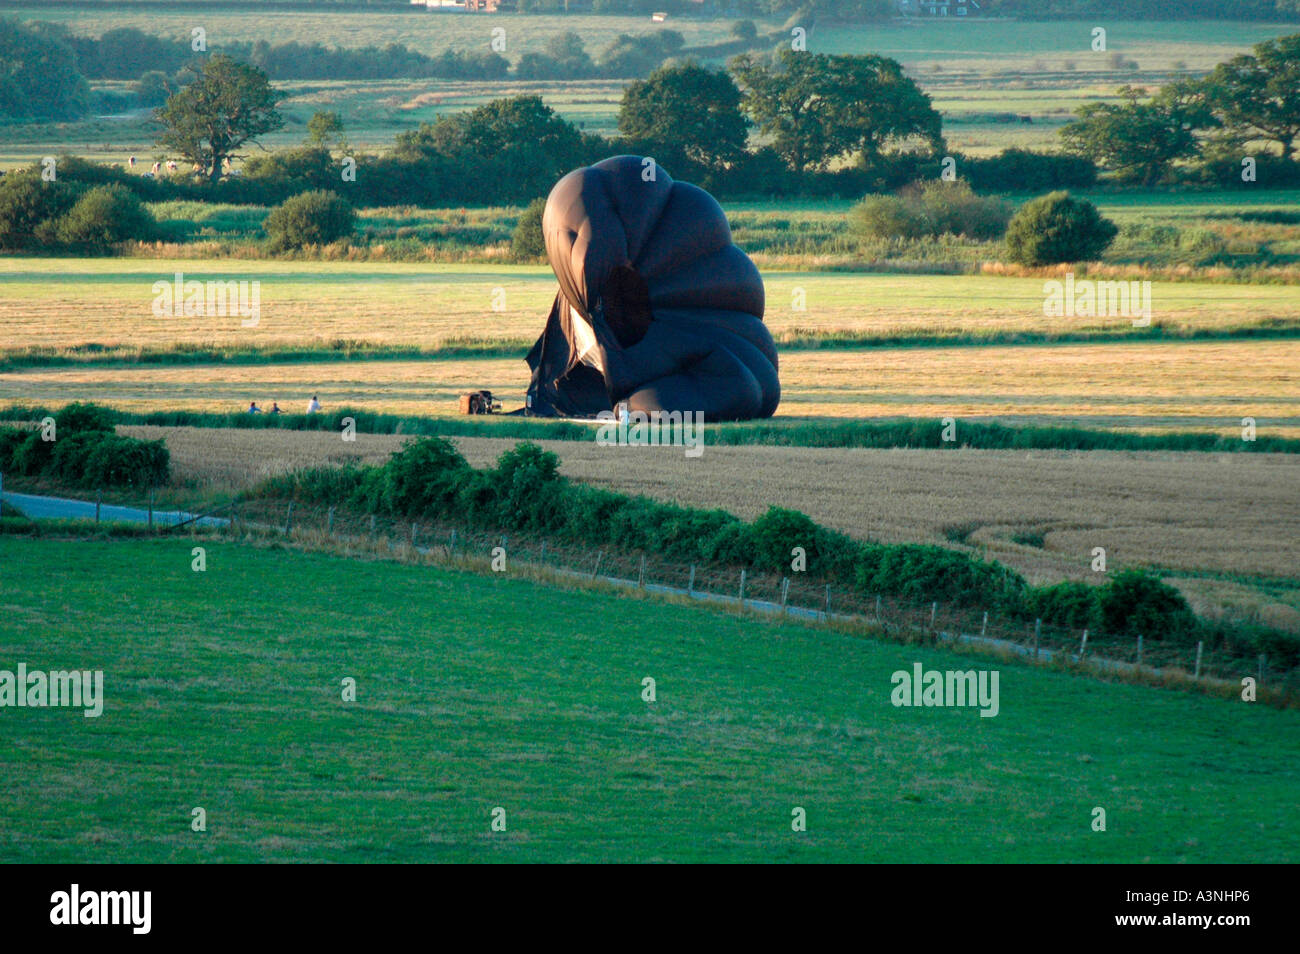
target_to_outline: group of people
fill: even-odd
[[[283,410],[279,408],[278,403],[273,401],[272,407],[269,412],[266,412],[256,404],[256,401],[251,401],[247,413],[254,414],[268,413],[274,415],[283,414]],[[306,410],[306,414],[313,414],[321,411],[321,407],[317,395],[313,395],[308,403]]]

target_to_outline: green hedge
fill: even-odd
[[[117,435],[113,432],[112,414],[105,409],[86,404],[72,404],[55,414],[54,440],[45,440],[41,430],[29,431],[13,428],[0,429],[0,472],[52,478],[68,486],[93,488],[114,487],[150,487],[165,483],[170,477],[170,456],[163,440],[144,441]]]
[[[1089,628],[1095,636],[1130,637],[1140,633],[1149,640],[1192,645],[1199,638],[1236,653],[1267,652],[1275,662],[1300,658],[1300,639],[1274,630],[1252,630],[1197,620],[1179,592],[1145,570],[1123,570],[1099,587],[1072,582],[1034,588],[1009,567],[936,545],[866,543],[823,527],[798,511],[774,506],[750,524],[720,510],[701,510],[570,482],[560,474],[557,455],[526,442],[500,455],[494,468],[472,468],[448,440],[436,437],[410,441],[384,465],[310,469],[267,479],[255,493],[330,505],[348,503],[371,512],[411,518],[429,518],[494,530],[513,530],[577,544],[639,550],[682,562],[745,567],[759,571],[790,574],[793,548],[804,548],[808,576],[848,586],[863,596],[884,595],[919,602],[940,601],[959,606],[980,607],[1019,620],[1039,619],[1073,629]]]

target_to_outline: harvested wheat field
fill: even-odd
[[[1300,341],[1147,342],[1067,345],[796,351],[781,354],[782,401],[779,417],[943,417],[1146,430],[1204,430],[1239,434],[1243,417],[1254,417],[1261,435],[1300,436]],[[528,365],[516,358],[454,360],[318,362],[246,365],[90,367],[36,369],[0,375],[0,402],[59,405],[74,397],[133,411],[185,409],[228,413],[246,408],[250,400],[299,412],[310,394],[317,393],[326,408],[350,406],[407,415],[456,414],[458,393],[485,386],[500,397],[508,409],[520,405],[528,380]]]
[[[701,457],[688,460],[680,448],[602,447],[593,442],[540,442],[561,458],[564,474],[593,484],[695,506],[719,507],[750,519],[773,505],[794,503],[818,522],[863,538],[973,546],[1024,571],[1034,582],[1089,578],[1092,547],[1106,547],[1109,567],[1151,563],[1184,572],[1291,578],[1300,575],[1300,507],[1296,506],[1300,459],[1286,455],[1217,455],[1169,452],[820,449],[760,446],[706,446]],[[133,436],[167,439],[177,478],[237,487],[296,467],[357,461],[379,463],[407,439],[399,436],[359,434],[353,444],[327,432],[131,427],[120,430]],[[1229,580],[1177,581],[1196,603],[1266,605],[1275,622],[1286,623],[1296,612],[1275,603],[1286,594],[1263,599]],[[454,440],[475,467],[489,464],[516,440],[458,437]]]

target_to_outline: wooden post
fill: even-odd
[[[149,494],[148,511],[148,526],[151,531],[154,523],[153,504],[154,506],[154,490],[151,486]]]
[[[284,530],[286,536],[291,533],[292,525],[292,517],[294,505],[294,501],[290,501],[288,505]]]
[[[781,588],[781,606],[783,612],[788,612],[788,600],[789,578],[783,578]]]
[[[411,544],[412,548],[416,548],[417,538],[417,524],[413,522],[411,525]]]
[[[97,524],[100,522],[102,497],[102,489],[97,492],[95,519]]]
[[[878,622],[881,618],[881,596],[877,595],[875,598],[875,615]]]
[[[1034,640],[1033,645],[1034,657],[1036,661],[1039,657],[1039,646],[1041,631],[1041,618],[1035,620]]]
[[[1266,661],[1266,655],[1262,653],[1258,655],[1258,677],[1257,684],[1261,686],[1264,680],[1264,676]]]
[[[539,558],[539,562],[544,564],[545,562],[546,546],[546,542],[547,541],[543,540],[540,547]],[[644,556],[643,558],[642,558],[644,563]]]
[[[450,552],[454,553],[456,545],[456,533],[455,529],[452,529],[450,539],[449,548]]]
[[[591,574],[591,579],[596,579],[603,556],[603,550],[598,552],[598,553],[593,570]]]
[[[745,596],[746,570],[742,568],[740,575],[739,591],[738,598],[743,609],[743,607]]]
[[[333,536],[334,524],[335,507],[331,506],[328,511],[327,524],[327,534]]]
[[[4,474],[0,473],[0,516],[3,516],[3,475]]]
[[[1195,664],[1194,678],[1199,680],[1201,673],[1202,663],[1203,641],[1198,641]]]
[[[829,618],[831,607],[831,593],[829,584],[827,584],[825,588],[825,595],[824,618],[828,620]]]
[[[1137,663],[1140,667],[1142,663],[1143,657],[1143,638],[1142,634],[1138,634],[1137,639]]]
[[[638,588],[644,589],[645,581],[645,577],[646,559],[644,554],[642,554],[640,560],[638,578]]]
[[[981,638],[984,638],[986,634],[988,619],[988,614],[986,610],[983,614],[983,616],[980,634]]]
[[[1088,636],[1088,630],[1085,628],[1083,632],[1079,654],[1080,659],[1083,658],[1086,651]]]
[[[694,596],[694,588],[696,573],[696,568],[695,564],[691,564],[690,569],[690,573],[688,585],[688,595],[692,597]]]
[[[376,536],[376,516],[372,513],[370,516],[369,523],[370,535],[372,539]]]
[[[937,611],[937,600],[932,603],[932,611],[929,625],[932,630],[935,626]]]

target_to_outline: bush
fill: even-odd
[[[896,595],[915,602],[939,600],[961,605],[974,605],[1019,615],[1024,609],[1025,583],[1015,572],[995,562],[985,563],[972,556],[934,545],[899,544],[895,545],[864,545],[856,570],[856,586],[864,595],[879,594]]]
[[[545,197],[532,200],[520,215],[512,235],[511,244],[511,257],[518,261],[528,261],[546,256],[545,242],[542,227],[542,218],[546,203]]]
[[[48,472],[63,482],[75,486],[82,484],[91,450],[106,436],[103,432],[88,431],[84,432],[64,434],[55,442],[49,465]]]
[[[68,434],[91,431],[102,432],[114,432],[115,413],[109,409],[90,403],[75,402],[65,406],[54,415],[56,438]]]
[[[401,451],[394,453],[382,471],[383,479],[369,489],[378,494],[378,499],[370,500],[371,509],[410,516],[454,513],[460,483],[470,467],[451,442],[444,438],[429,438],[405,443]]]
[[[1051,586],[1037,588],[1030,591],[1027,597],[1027,609],[1029,614],[1046,622],[1074,629],[1090,629],[1095,635],[1102,627],[1101,597],[1103,589],[1081,582],[1067,581]]]
[[[1090,158],[1069,154],[1041,153],[1012,148],[1005,150],[997,156],[984,158],[960,157],[958,166],[962,175],[975,190],[1001,192],[1036,192],[1055,189],[1088,188],[1096,184],[1098,172],[1096,164]]]
[[[23,429],[9,427],[0,429],[0,474],[16,472],[17,468],[14,463],[14,455],[17,450],[27,439],[30,432]]]
[[[1135,569],[1126,569],[1117,573],[1102,591],[1100,599],[1102,622],[1105,630],[1113,634],[1135,636],[1140,634],[1149,640],[1161,640],[1168,636],[1177,637],[1186,636],[1193,628],[1195,621],[1192,611],[1181,594],[1158,577],[1148,572]]]
[[[1063,192],[1055,192],[1026,203],[1011,220],[1006,233],[1006,250],[1011,261],[1032,266],[1097,259],[1111,243],[1119,231],[1115,224],[1101,216],[1095,206],[1085,200],[1076,199]]]
[[[68,212],[54,222],[53,229],[58,244],[83,251],[104,252],[117,243],[130,240],[148,240],[156,234],[156,222],[137,196],[122,185],[95,185],[82,194]]]
[[[28,433],[22,442],[13,451],[11,463],[14,472],[27,476],[34,476],[42,472],[50,463],[55,442],[43,440],[40,430]]]
[[[169,453],[163,440],[143,441],[107,433],[88,446],[81,481],[84,486],[97,487],[150,487],[164,484],[170,476]]]
[[[351,235],[355,222],[355,211],[347,201],[330,192],[318,190],[294,195],[272,211],[264,221],[263,228],[270,239],[270,251],[277,253],[312,245],[325,245]]]
[[[946,234],[958,235],[979,240],[995,239],[1002,235],[1011,216],[1011,206],[1002,199],[977,196],[965,182],[931,181],[908,187],[898,196],[869,196],[851,210],[850,224],[859,235],[873,239],[936,237]]]
[[[816,543],[819,527],[811,518],[798,511],[772,506],[768,511],[753,522],[750,533],[753,565],[757,568],[771,571],[786,572],[790,570],[793,558],[792,551],[795,547],[802,547],[806,553],[809,572],[820,572]]]
[[[65,181],[45,182],[34,169],[9,173],[0,180],[0,250],[19,250],[37,247],[39,242],[35,235],[42,224],[63,214],[76,200],[73,190]]]

